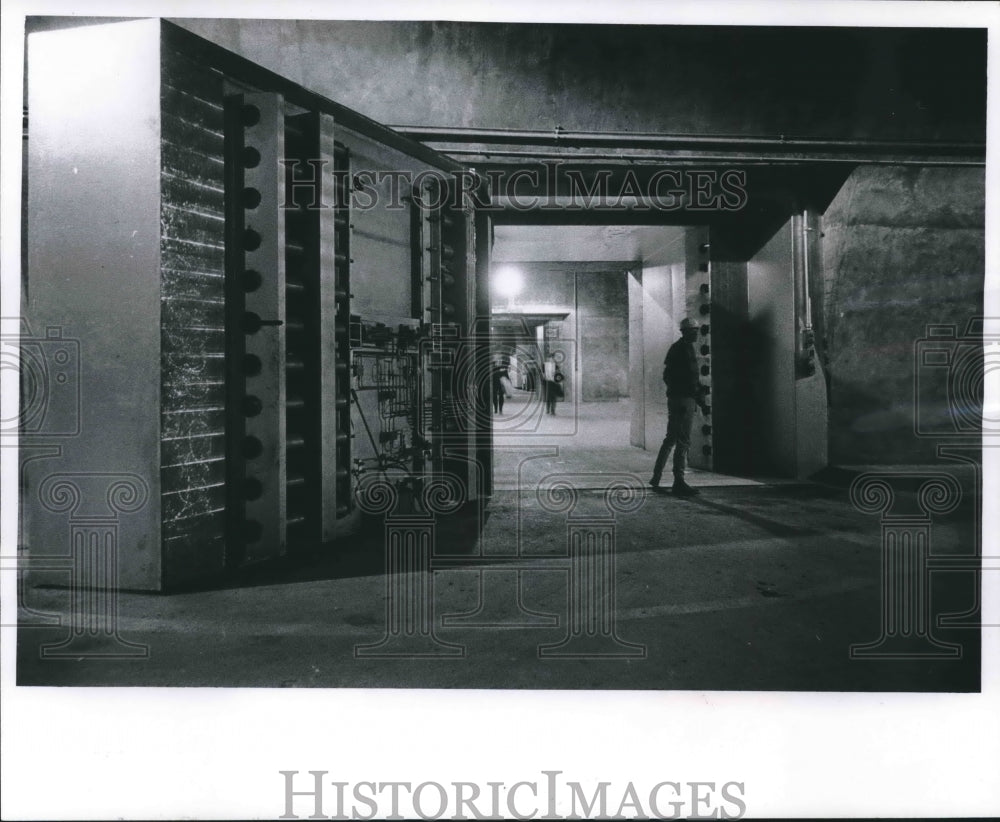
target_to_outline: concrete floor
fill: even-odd
[[[518,391],[505,403],[503,415],[494,416],[494,489],[504,491],[518,491],[537,488],[543,478],[557,474],[573,475],[576,488],[605,488],[610,474],[631,476],[642,486],[649,480],[659,440],[651,444],[651,451],[631,447],[629,436],[632,407],[630,401],[578,403],[558,402],[555,415],[544,414],[541,404],[534,395]],[[691,471],[688,482],[697,487],[749,486],[762,484],[759,480],[721,475],[703,471]],[[663,480],[668,484],[672,481],[668,464]]]
[[[881,633],[882,542],[879,518],[856,510],[839,484],[767,483],[693,472],[689,481],[703,492],[692,501],[642,491],[627,504],[634,510],[609,514],[601,477],[632,474],[638,486],[647,481],[654,454],[627,446],[625,403],[581,408],[574,424],[585,437],[560,434],[571,414],[561,414],[520,442],[513,436],[498,442],[495,494],[487,509],[437,523],[433,571],[386,576],[384,524],[370,521],[345,548],[242,571],[223,586],[168,595],[118,594],[118,638],[148,649],[148,657],[96,658],[98,651],[136,653],[103,634],[79,636],[68,657],[44,658],[39,648],[67,637],[66,627],[21,627],[18,648],[18,684],[180,686],[662,689],[860,691],[975,691],[979,689],[979,632],[973,629],[932,627],[935,639],[960,646],[958,658],[851,659],[849,647],[878,639]],[[411,592],[426,591],[430,605],[426,630],[373,650],[405,656],[367,656],[387,635],[387,599],[391,586]],[[573,576],[567,543],[571,529],[580,527],[613,534],[613,573],[607,578]],[[976,524],[969,477],[960,477],[968,489],[962,506],[932,524],[933,554],[967,554],[974,544]],[[928,616],[965,611],[974,601],[974,573],[932,574]],[[584,578],[599,581],[583,591],[600,620],[572,644],[564,644],[574,624],[569,590]],[[558,473],[573,475],[577,498],[571,510],[547,510],[535,486]],[[38,613],[59,614],[68,625],[69,591],[52,587],[28,587],[24,602]]]

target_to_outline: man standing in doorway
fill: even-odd
[[[650,484],[654,491],[661,492],[660,481],[669,453],[673,449],[673,469],[674,479],[672,490],[675,495],[687,497],[695,495],[699,492],[687,484],[684,477],[696,405],[707,413],[707,408],[704,402],[704,387],[700,384],[694,346],[698,333],[698,324],[689,317],[680,322],[681,337],[669,349],[664,361],[663,379],[666,384],[668,407],[668,419],[667,432],[657,455]]]

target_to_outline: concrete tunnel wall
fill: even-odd
[[[982,139],[985,132],[985,32],[972,30],[854,29],[783,28],[625,25],[605,26],[504,23],[173,19],[179,25],[386,124],[449,127],[589,130],[856,139],[957,140]]]
[[[916,344],[926,334],[928,324],[954,324],[959,337],[963,335],[971,317],[982,314],[985,264],[984,170],[973,168],[867,167],[855,169],[824,215],[822,241],[824,282],[820,332],[828,345],[827,367],[830,374],[830,461],[834,464],[934,463],[939,439],[916,436],[914,395]]]

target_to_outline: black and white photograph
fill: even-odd
[[[995,158],[998,7],[973,3],[734,3],[698,4],[415,4],[37,3],[4,12],[2,240],[3,727],[4,818],[705,818],[999,815],[1000,557],[995,518],[1000,332]]]

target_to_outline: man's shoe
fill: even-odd
[[[672,487],[672,492],[675,496],[690,497],[700,494],[698,490],[690,486],[686,483],[682,481],[675,481]]]
[[[660,483],[649,480],[649,485],[653,493],[660,494],[665,494],[667,490],[658,484]]]

